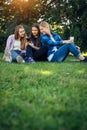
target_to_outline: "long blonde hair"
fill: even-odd
[[[45,28],[49,28],[51,30],[52,29],[51,25],[47,22],[45,21],[43,21],[38,25],[41,26]]]
[[[22,25],[19,25],[15,27],[15,33],[14,31],[15,37],[15,39],[18,40],[19,36],[19,29],[21,28],[25,29],[24,28]],[[26,32],[23,38],[20,38],[21,44],[21,48],[22,50],[25,49],[25,45],[27,41],[26,38]]]

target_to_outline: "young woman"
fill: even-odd
[[[84,57],[83,56],[80,51],[75,45],[72,40],[62,40],[60,36],[56,33],[51,32],[50,30],[50,26],[47,22],[43,21],[42,23],[41,21],[39,28],[40,26],[40,32],[42,33],[41,36],[41,40],[43,47],[44,45],[48,47],[48,61],[55,62],[61,62],[65,60],[69,53],[70,52],[76,56],[76,57],[80,59],[80,61],[87,62],[87,59]]]
[[[5,51],[3,59],[8,62],[13,62],[24,63],[25,62],[23,58],[25,56],[26,52],[25,47],[26,43],[27,43],[25,30],[23,26],[21,25],[17,25],[19,26],[16,26],[14,34],[10,35],[7,40]]]
[[[28,39],[28,43],[26,49],[26,56],[28,51],[29,56],[25,58],[27,59],[24,61],[32,61],[33,58],[35,61],[44,61],[48,59],[46,59],[47,57],[47,50],[48,50],[47,46],[42,46],[40,39],[40,34],[39,25],[36,23],[32,25],[31,31],[30,35]]]

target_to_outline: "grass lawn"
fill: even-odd
[[[34,64],[25,63],[27,64],[5,63],[2,60],[2,54],[0,57],[0,130],[87,130],[87,63],[72,62],[66,61],[62,63],[58,63],[38,62]]]

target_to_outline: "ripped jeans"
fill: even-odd
[[[73,55],[74,53],[74,56],[79,57],[81,53],[80,50],[78,50],[74,43],[69,43],[67,44],[67,43],[62,46],[55,52],[54,53],[53,58],[52,56],[51,62],[60,62],[64,61],[67,57],[70,51]]]

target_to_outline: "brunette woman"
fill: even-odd
[[[28,40],[27,38],[28,42],[26,49],[26,55],[29,55],[26,57],[25,61],[31,61],[32,63],[33,60],[38,61],[46,61],[47,59],[47,54],[48,48],[46,46],[42,46],[42,44],[40,40],[40,33],[39,26],[36,22],[35,24],[33,24],[31,28],[31,32],[29,37]],[[28,51],[28,54],[27,53]]]

